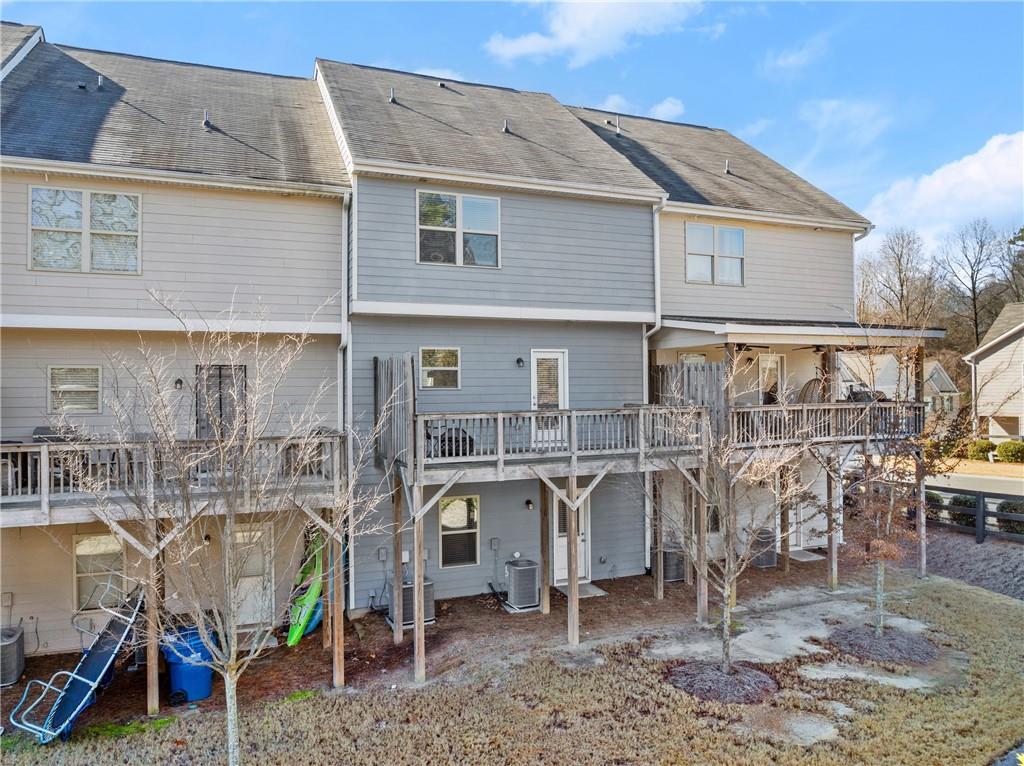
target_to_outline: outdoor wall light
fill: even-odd
[[[525,506],[528,511],[533,511],[534,509],[534,503],[532,499],[527,499],[525,502]]]
[[[519,356],[516,360],[516,365],[518,368],[522,368],[525,366],[525,362],[523,358]]]
[[[175,390],[179,390],[180,391],[183,387],[183,381],[180,377],[174,381],[174,386]]]

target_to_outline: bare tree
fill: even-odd
[[[1003,299],[1007,302],[1024,302],[1024,225],[1015,232],[1004,235],[1001,239],[996,257],[996,265]]]
[[[876,293],[884,319],[908,327],[922,326],[928,323],[934,309],[939,281],[936,266],[926,255],[923,241],[915,230],[899,227],[891,230],[886,234],[874,260]]]
[[[387,477],[373,482],[363,476],[372,456],[375,434],[337,433],[325,419],[327,395],[334,381],[312,381],[306,394],[296,395],[297,367],[313,340],[308,334],[233,333],[231,317],[201,328],[171,310],[181,323],[180,346],[155,348],[140,337],[137,350],[113,354],[114,384],[104,408],[112,417],[109,433],[85,433],[65,417],[56,426],[76,443],[63,448],[63,477],[96,500],[96,515],[136,553],[129,580],[146,591],[147,622],[138,635],[152,647],[160,639],[168,652],[181,653],[173,638],[184,627],[196,631],[209,659],[180,658],[210,667],[224,679],[227,762],[240,762],[237,686],[247,669],[273,642],[275,627],[283,622],[295,591],[294,576],[308,557],[320,554],[329,562],[323,581],[333,582],[335,599],[343,599],[342,546],[358,535],[380,532],[383,527],[373,509],[388,496]],[[335,637],[339,635],[342,615],[333,613]],[[268,536],[275,538],[273,557]]]
[[[990,223],[983,218],[973,220],[957,229],[943,244],[938,261],[942,276],[952,296],[951,309],[954,314],[968,322],[972,331],[975,346],[979,344],[990,317],[983,293],[994,277],[999,249],[998,238]]]

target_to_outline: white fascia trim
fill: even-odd
[[[967,361],[972,359],[979,354],[1013,336],[1014,334],[1024,332],[1024,323],[1022,323],[1011,329],[989,342],[984,344],[962,358]]]
[[[315,63],[313,78],[316,82],[325,106],[345,167],[351,178],[354,172],[353,158],[345,137],[338,114],[319,66],[319,62]]]
[[[41,26],[29,39],[25,41],[15,54],[0,70],[0,81],[2,81],[27,55],[38,43],[45,40]]]
[[[815,228],[825,228],[842,231],[865,232],[872,228],[871,224],[833,219],[754,211],[720,206],[674,202],[668,201],[665,206],[665,211],[670,213],[734,219]]]
[[[8,171],[47,173],[70,176],[127,180],[151,183],[172,184],[198,187],[263,192],[303,196],[311,196],[335,198],[344,196],[350,189],[346,186],[339,186],[285,182],[260,181],[238,177],[229,177],[222,179],[200,174],[89,163],[82,163],[18,157],[0,156],[0,169]]]
[[[388,316],[411,316],[441,318],[466,318],[602,322],[619,323],[651,323],[655,321],[654,312],[565,309],[533,307],[447,304],[353,300],[351,304],[352,314]]]
[[[511,188],[556,194],[563,194],[641,202],[649,204],[663,202],[666,197],[665,192],[645,192],[634,188],[583,184],[571,182],[547,181],[526,177],[479,172],[455,168],[407,163],[391,163],[376,161],[358,161],[350,173],[384,176],[392,176],[503,188]]]
[[[304,333],[312,335],[341,335],[343,331],[343,322],[262,321],[258,320],[185,320],[185,326],[174,318],[162,318],[102,316],[69,316],[21,314],[1,314],[0,319],[0,328],[60,329],[152,331],[181,332],[185,330],[272,334],[295,333]]]
[[[944,330],[888,329],[865,327],[808,326],[792,325],[768,325],[725,323],[704,323],[696,321],[672,320],[663,320],[663,327],[703,331],[719,335],[737,334],[817,335],[834,336],[897,337],[902,338],[942,338],[945,334]]]

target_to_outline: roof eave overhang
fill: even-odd
[[[221,177],[195,173],[91,163],[84,163],[0,155],[0,170],[15,172],[49,173],[72,177],[139,181],[149,183],[168,184],[217,189],[226,189],[294,195],[336,198],[343,197],[351,191],[350,186],[314,184],[295,182],[278,182],[242,177],[225,176]]]
[[[993,347],[1012,337],[1015,333],[1024,333],[1024,323],[1021,323],[1004,333],[990,341],[980,346],[972,352],[962,357],[964,361],[969,362],[978,355],[983,353]]]
[[[633,188],[546,180],[510,175],[487,173],[442,166],[362,160],[356,160],[351,170],[353,176],[361,175],[415,179],[501,188],[519,189],[541,193],[628,201],[650,204],[663,204],[667,195],[661,190],[645,190]]]
[[[665,205],[665,212],[681,214],[752,221],[757,222],[852,232],[866,232],[873,226],[868,222],[795,215],[703,204],[668,201]]]
[[[730,342],[736,343],[769,341],[780,344],[832,343],[843,346],[885,346],[903,345],[944,337],[946,331],[937,329],[902,329],[840,326],[827,324],[811,325],[760,324],[747,322],[706,322],[691,320],[663,319],[662,326],[665,330],[683,330],[706,334],[708,343],[716,344]]]

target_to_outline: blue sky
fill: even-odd
[[[428,3],[159,3],[14,3],[5,3],[4,19],[43,24],[50,42],[308,77],[316,56],[550,92],[565,103],[597,106],[729,129],[885,227],[900,224],[916,226],[933,245],[957,222],[985,214],[999,227],[1024,224],[1024,8],[1022,3]]]

